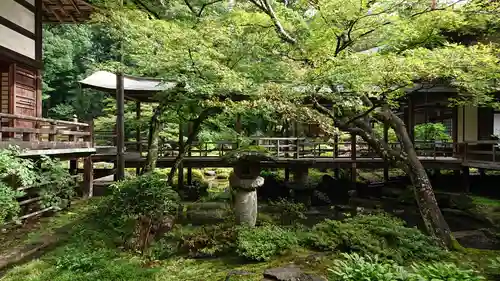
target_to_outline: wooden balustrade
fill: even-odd
[[[357,140],[354,146],[350,141],[337,141],[333,140],[329,141],[289,137],[254,137],[246,139],[253,145],[257,145],[267,149],[271,155],[281,158],[344,158],[348,159],[365,158],[380,158],[378,154],[364,142]],[[463,158],[462,154],[458,153],[458,145],[450,142],[428,141],[415,141],[415,148],[418,155],[431,158],[446,157],[450,157]],[[238,141],[193,142],[191,149],[187,152],[187,157],[222,156],[239,147],[241,143]],[[175,156],[178,152],[178,141],[160,140],[159,145],[159,156],[164,157]],[[137,141],[128,141],[125,143],[127,152],[137,152]],[[143,155],[147,150],[147,140],[141,140],[141,146]],[[107,132],[106,136],[109,141],[101,141],[101,143],[113,143],[108,139],[115,137]],[[388,143],[392,148],[400,148],[400,143]],[[98,133],[95,138],[105,139]]]
[[[89,148],[93,147],[92,125],[86,123],[58,120],[43,118],[10,114],[0,113],[0,148],[6,148],[12,145],[18,146],[22,149],[60,149],[83,148]]]

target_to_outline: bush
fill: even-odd
[[[115,184],[113,193],[107,201],[109,206],[103,205],[104,212],[103,217],[110,219],[107,223],[111,225],[113,230],[121,234],[126,247],[144,253],[156,236],[158,236],[167,231],[172,227],[180,202],[179,194],[166,184],[166,179],[154,173],[149,173],[138,177],[124,180]]]
[[[431,260],[443,257],[445,253],[435,242],[431,237],[427,236],[415,228],[407,228],[402,220],[385,214],[377,214],[375,215],[361,215],[341,221],[337,221],[327,220],[314,226],[308,237],[308,243],[315,248],[328,251],[336,251],[334,250],[359,252],[365,254],[373,254],[393,259],[399,262],[405,261],[410,259]]]
[[[166,180],[158,175],[152,173],[129,179],[116,183],[113,187],[114,191],[111,197],[112,206],[112,213],[117,216],[121,216],[127,218],[138,218],[142,216],[150,218],[154,220],[158,220],[162,218],[166,215],[175,215],[178,209],[180,201],[179,195],[171,187],[167,185]]]
[[[219,179],[224,180],[229,179],[229,174],[227,173],[220,173],[216,175],[216,178]]]
[[[281,254],[285,251],[297,247],[299,242],[294,232],[275,225],[266,224],[262,226],[252,228],[248,227],[243,227],[239,228],[236,242],[237,252],[239,255],[250,260],[261,261],[266,261],[276,255]]]
[[[43,182],[50,182],[50,184],[43,184],[40,188],[41,203],[43,208],[52,207],[50,206],[60,209],[67,206],[69,202],[74,195],[75,180],[70,175],[67,168],[58,160],[43,156],[40,161],[41,166],[40,175]]]
[[[335,269],[329,269],[329,280],[344,281],[359,281],[363,280],[376,281],[398,281],[409,280],[408,273],[403,268],[392,262],[380,262],[376,256],[374,257],[368,256],[364,257],[354,253],[355,254],[343,254],[344,260],[334,260]]]
[[[342,281],[358,281],[362,280],[379,281],[478,281],[485,279],[478,275],[473,270],[462,269],[453,264],[449,263],[419,264],[414,264],[408,269],[398,265],[392,261],[383,260],[379,260],[377,256],[362,256],[355,253],[351,254],[343,254],[343,259],[334,261],[334,268],[329,268],[329,280]]]
[[[204,226],[195,228],[191,227],[183,227],[177,226],[163,238],[162,244],[175,245],[175,252],[185,253],[193,257],[214,257],[229,253],[234,249],[236,238],[236,232],[232,223],[225,223],[208,226]],[[172,254],[172,249],[163,248],[163,256],[167,256]]]
[[[278,209],[279,213],[279,217],[281,224],[288,225],[292,224],[296,221],[300,219],[304,219],[308,218],[303,214],[307,209],[303,203],[299,203],[291,202],[285,199],[281,199],[277,201],[271,201],[269,205]]]
[[[450,263],[437,263],[433,264],[416,264],[411,267],[416,276],[413,280],[427,280],[432,281],[436,280],[451,281],[479,281],[485,279],[481,276],[477,275],[475,271],[468,269],[463,269],[458,267],[454,264]]]
[[[43,208],[53,206],[59,208],[64,207],[72,197],[74,190],[73,182],[67,170],[62,165],[60,161],[46,157],[42,157],[40,161],[41,169],[37,169],[34,160],[20,158],[18,149],[13,148],[0,150],[0,225],[19,216],[20,208],[17,199],[26,194],[15,189],[22,186],[33,186],[40,183],[42,184],[37,188],[41,197],[41,203]]]

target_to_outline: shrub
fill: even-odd
[[[248,227],[242,227],[238,229],[236,245],[238,255],[239,255],[250,260],[261,261],[266,261],[276,255],[281,254],[285,251],[297,247],[299,242],[294,232],[275,225],[266,224],[262,226],[252,228]]]
[[[158,175],[154,174],[147,174],[138,177],[124,180],[115,184],[113,188],[114,189],[111,201],[113,203],[112,210],[114,215],[127,217],[128,218],[148,217],[154,220],[160,219],[166,215],[172,215],[176,214],[180,200],[179,195],[172,188],[168,186],[165,179]]]
[[[115,184],[113,194],[107,202],[111,204],[108,213],[104,216],[111,217],[110,222],[116,232],[121,233],[128,247],[143,253],[148,247],[156,235],[160,235],[171,228],[178,210],[180,199],[178,194],[172,188],[168,186],[164,178],[154,173],[149,173],[138,177],[124,180]]]
[[[63,166],[59,160],[43,156],[40,161],[41,166],[40,175],[42,182],[50,182],[50,184],[43,184],[40,188],[41,203],[44,208],[53,206],[60,209],[68,205],[69,202],[74,195],[75,182],[68,172],[67,168]]]
[[[293,224],[296,220],[308,218],[303,214],[307,209],[303,203],[299,203],[291,202],[285,199],[281,199],[277,201],[270,201],[270,205],[278,209],[279,213],[279,217],[282,224]]]
[[[392,262],[380,262],[377,256],[373,257],[369,256],[364,257],[354,253],[355,254],[343,254],[344,260],[334,260],[334,269],[329,268],[329,280],[344,281],[359,281],[363,280],[378,281],[398,281],[409,280],[409,276],[405,269]]]
[[[453,264],[449,263],[419,264],[414,264],[409,268],[405,268],[396,264],[392,261],[384,260],[379,260],[377,256],[361,256],[355,253],[349,254],[343,253],[343,259],[333,261],[334,268],[328,269],[329,273],[329,280],[342,281],[358,281],[362,280],[379,281],[479,281],[485,279],[478,275],[473,270],[462,269]]]
[[[23,196],[24,193],[15,190],[9,186],[4,183],[0,182],[0,225],[8,221],[16,218],[20,211],[20,207],[17,198]]]
[[[175,250],[189,255],[193,257],[213,257],[222,255],[230,252],[234,249],[236,237],[236,232],[232,223],[223,223],[209,226],[204,226],[195,228],[191,227],[183,227],[177,226],[163,238],[165,244],[176,245]],[[166,255],[171,254],[171,250],[166,250]]]
[[[60,161],[46,157],[41,158],[41,169],[37,169],[33,160],[21,158],[17,149],[13,148],[0,150],[0,225],[17,217],[20,211],[20,206],[16,200],[26,194],[15,189],[22,186],[33,186],[37,183],[45,183],[50,182],[50,184],[41,185],[37,188],[41,197],[41,203],[43,208],[52,206],[60,208],[64,206],[71,198],[73,194],[73,189],[72,180],[67,170],[62,165]]]
[[[479,281],[485,279],[481,276],[477,275],[475,271],[468,269],[463,269],[458,267],[452,263],[436,263],[432,264],[416,264],[412,266],[412,269],[415,274],[417,278],[412,280],[427,280],[432,281],[436,280],[451,281]]]
[[[321,250],[332,251],[339,250],[360,252],[366,254],[373,254],[393,259],[400,262],[410,259],[432,260],[442,257],[445,253],[435,242],[431,237],[427,236],[415,228],[407,228],[402,220],[385,214],[377,214],[373,215],[361,215],[341,221],[337,221],[327,220],[314,226],[308,237],[308,243],[314,247]]]
[[[218,173],[216,176],[217,180],[218,179],[224,180],[229,178],[229,174],[227,173]]]

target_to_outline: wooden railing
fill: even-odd
[[[82,148],[90,148],[93,146],[92,141],[92,125],[90,124],[73,121],[67,121],[25,116],[0,113],[0,148],[6,148],[11,145],[15,145],[23,149],[59,149]]]
[[[339,142],[301,138],[277,137],[257,137],[244,140],[247,144],[249,139],[251,144],[266,148],[271,155],[282,158],[349,158],[353,159],[358,158],[379,158],[379,155],[364,142],[360,140],[356,140],[354,144],[350,141],[339,141]],[[195,157],[222,156],[240,147],[242,142],[240,141],[227,141],[226,140],[211,142],[193,142],[191,149],[187,153],[187,157],[191,156]],[[416,141],[415,146],[418,156],[435,158],[442,157],[459,157],[456,153],[456,144],[449,142],[425,141]],[[159,140],[159,157],[166,157],[178,155],[178,142],[173,140]],[[126,153],[140,152],[144,157],[147,150],[147,141],[143,140],[140,144],[135,141],[125,141]],[[114,136],[110,131],[105,134],[96,133],[96,145],[109,145],[114,146]],[[396,148],[400,147],[400,143],[390,143],[391,147]],[[140,151],[136,148],[141,148]]]

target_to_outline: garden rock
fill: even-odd
[[[320,277],[313,275],[305,273],[298,267],[293,265],[284,267],[274,268],[265,270],[264,274],[264,279],[261,281],[327,281]]]

